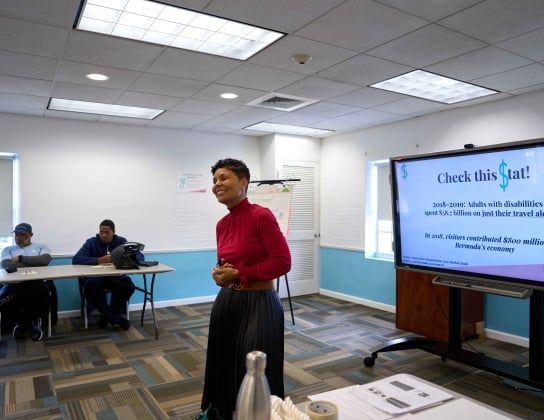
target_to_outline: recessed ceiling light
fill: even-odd
[[[126,117],[128,118],[153,119],[162,113],[164,110],[127,106],[90,102],[71,100],[58,98],[51,98],[48,105],[48,109],[53,110],[74,112],[113,116]]]
[[[96,81],[104,81],[109,80],[109,76],[102,74],[95,73],[91,73],[86,75],[87,78]]]
[[[221,98],[226,99],[234,99],[238,97],[239,96],[235,93],[231,93],[227,92],[225,93],[221,93],[220,96]]]
[[[248,129],[260,131],[274,132],[288,134],[308,136],[317,137],[328,134],[332,133],[335,131],[300,126],[272,123],[262,122],[244,128]]]
[[[451,104],[497,93],[497,91],[470,84],[421,70],[417,70],[371,85],[372,87],[444,103]]]
[[[222,56],[241,60],[245,60],[285,35],[286,34],[197,12],[149,0],[85,0],[76,24],[77,29],[101,33],[126,38]]]

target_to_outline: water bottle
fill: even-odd
[[[271,406],[270,391],[267,379],[265,375],[266,359],[266,354],[260,351],[251,351],[246,356],[246,373],[239,390],[236,403],[236,410],[234,418],[237,420],[269,420],[271,415]]]

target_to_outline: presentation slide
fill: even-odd
[[[544,149],[532,146],[525,148],[403,160],[393,161],[397,194],[398,230],[401,247],[401,260],[403,264],[456,270],[538,281],[544,281]]]

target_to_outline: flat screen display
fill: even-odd
[[[396,267],[460,278],[482,279],[494,282],[540,289],[544,288],[544,139],[424,155],[390,158],[393,212],[395,262]]]

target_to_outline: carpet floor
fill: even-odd
[[[0,416],[9,419],[191,419],[199,413],[206,353],[207,332],[211,303],[204,303],[156,309],[161,334],[156,341],[151,314],[146,312],[143,327],[139,322],[140,312],[131,312],[132,327],[127,331],[112,327],[104,330],[92,325],[85,331],[80,318],[60,318],[52,337],[36,342],[29,337],[16,340],[5,332],[0,343]],[[286,311],[285,332],[285,392],[295,404],[304,401],[306,396],[355,384],[362,384],[397,373],[409,373],[495,407],[524,419],[544,419],[544,392],[487,372],[416,349],[380,353],[373,367],[365,367],[363,362],[372,347],[388,340],[408,336],[407,332],[395,328],[395,314],[320,295],[308,295],[291,299],[296,321],[292,326],[287,299],[283,303]],[[528,349],[486,338],[466,340],[464,346],[497,359],[524,366],[528,359]]]

